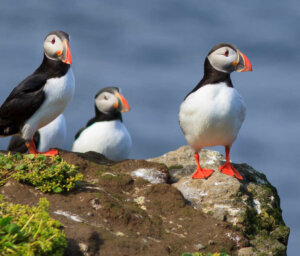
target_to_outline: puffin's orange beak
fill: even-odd
[[[237,53],[238,53],[238,57],[237,61],[234,62],[233,65],[236,65],[236,70],[237,72],[241,72],[252,71],[252,66],[248,58],[243,53],[238,50]]]
[[[63,43],[63,50],[62,54],[59,50],[59,52],[57,52],[58,55],[61,55],[61,60],[65,63],[70,65],[72,64],[72,60],[70,48],[67,40],[64,40]],[[60,52],[60,54],[58,53]]]
[[[115,108],[118,109],[119,109],[119,111],[123,113],[129,111],[130,109],[129,103],[127,101],[119,92],[115,92],[115,95],[117,98],[118,99],[114,105]]]

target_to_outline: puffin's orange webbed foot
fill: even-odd
[[[243,178],[239,172],[229,163],[231,162],[227,162],[219,168],[219,171],[224,174],[234,177],[236,177],[238,179],[243,180]]]
[[[38,152],[38,154],[41,154],[47,156],[55,156],[59,154],[59,151],[56,149],[49,149],[48,151],[44,152]]]
[[[192,178],[195,179],[206,179],[212,175],[213,174],[213,170],[211,169],[197,168],[196,172],[193,174]]]
[[[41,154],[47,156],[55,156],[59,154],[59,151],[56,149],[51,149],[45,152],[41,152],[37,151],[36,147],[33,140],[32,138],[30,141],[25,143],[25,144],[28,149],[29,154],[34,154],[36,158],[37,154]]]

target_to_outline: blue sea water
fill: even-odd
[[[11,90],[40,64],[42,56],[42,45],[44,37],[50,30],[61,29],[71,34],[71,48],[76,85],[76,92],[72,102],[65,112],[68,128],[68,134],[65,148],[70,149],[76,132],[93,114],[93,97],[100,88],[107,86],[119,86],[133,109],[124,115],[124,121],[133,138],[132,158],[150,158],[175,149],[186,143],[178,125],[177,117],[179,105],[187,93],[196,85],[203,75],[203,64],[205,56],[213,45],[220,42],[234,43],[250,60],[253,66],[254,72],[232,74],[233,83],[247,103],[247,116],[238,138],[232,148],[231,157],[234,162],[246,162],[266,174],[271,183],[277,187],[280,196],[284,219],[287,225],[291,227],[291,235],[289,240],[288,255],[298,255],[300,250],[300,225],[299,221],[300,211],[299,161],[300,151],[300,84],[299,80],[300,54],[300,2],[295,0],[279,1],[249,1],[155,0],[99,1],[59,0],[45,1],[32,0],[15,3],[7,0],[2,0],[0,11],[0,103],[6,98]],[[6,148],[9,139],[0,139],[0,149]],[[223,148],[217,147],[213,149],[223,152]]]

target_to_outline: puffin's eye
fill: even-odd
[[[104,100],[108,100],[108,97],[106,96],[104,96]]]
[[[55,39],[54,37],[51,41],[52,44],[55,44]]]
[[[227,49],[224,54],[227,58],[229,55],[229,51]]]

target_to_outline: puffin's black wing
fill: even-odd
[[[0,108],[0,135],[11,135],[18,132],[17,131],[24,122],[32,116],[41,105],[45,99],[45,93],[42,91],[47,81],[46,76],[39,74],[33,74],[24,80],[16,87],[13,90],[5,101]]]
[[[26,141],[20,136],[18,135],[14,136],[13,135],[8,146],[7,150],[10,151],[15,152],[26,153],[28,150],[25,144]],[[40,135],[38,131],[34,134],[33,138],[35,145],[38,147],[40,140]]]

